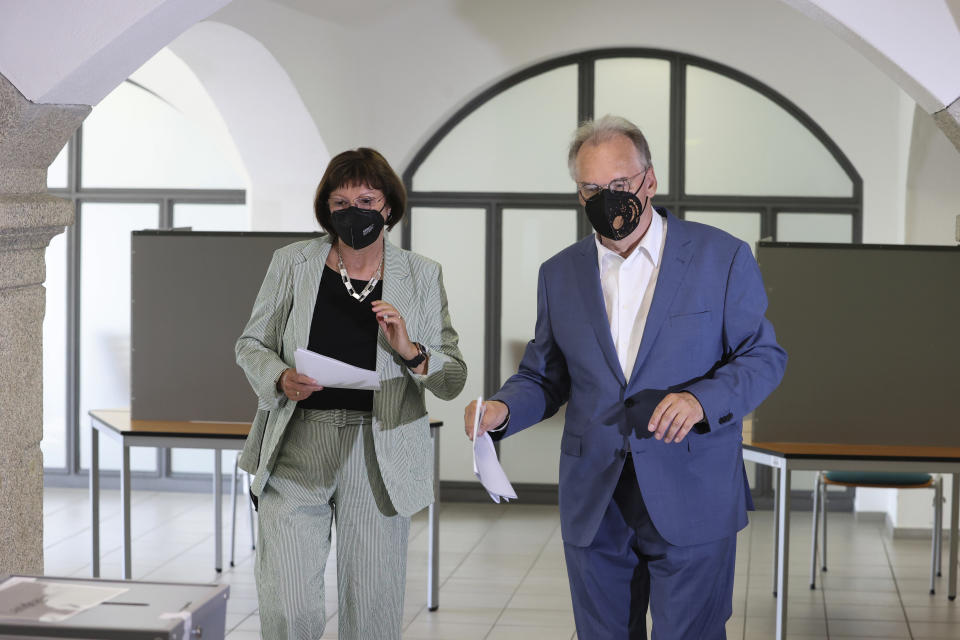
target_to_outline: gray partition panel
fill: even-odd
[[[235,364],[234,345],[249,318],[253,303],[273,253],[279,247],[318,235],[306,233],[139,231],[132,236],[131,313],[131,414],[134,419],[165,420],[251,421],[256,409],[256,399],[241,369]]]
[[[960,248],[948,247],[760,243],[757,254],[770,302],[768,315],[789,358],[783,383],[757,411],[753,434],[754,441],[817,442],[856,444],[960,446]]]

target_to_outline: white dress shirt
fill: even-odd
[[[601,285],[613,342],[626,380],[629,381],[639,348],[657,279],[667,232],[665,219],[653,211],[651,223],[640,242],[631,254],[624,258],[601,244],[599,234],[595,234]]]

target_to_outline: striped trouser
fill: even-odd
[[[401,633],[409,519],[395,514],[379,471],[373,446],[370,413],[350,410],[297,410],[287,427],[283,443],[271,475],[259,499],[259,535],[255,569],[259,599],[262,636],[265,640],[313,640],[321,637],[326,623],[324,571],[331,544],[331,525],[335,520],[337,548],[338,616],[338,637],[342,640],[399,640]]]

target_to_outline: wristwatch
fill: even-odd
[[[411,369],[414,369],[420,365],[427,357],[429,353],[429,349],[420,343],[414,342],[413,344],[415,345],[418,351],[417,355],[408,360],[401,357],[401,359],[406,366]]]

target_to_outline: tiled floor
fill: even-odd
[[[440,609],[435,612],[426,611],[426,515],[415,516],[411,531],[403,638],[407,639],[492,640],[575,639],[556,508],[513,503],[508,505],[445,504],[441,508]],[[928,595],[929,541],[885,538],[877,520],[859,520],[848,514],[830,514],[830,568],[814,592],[808,587],[809,514],[799,513],[794,519],[789,602],[789,639],[794,640],[857,638],[960,638],[960,603],[946,600],[946,565],[935,596]],[[135,579],[196,582],[222,581],[232,585],[227,617],[229,640],[252,640],[260,637],[249,528],[245,519],[238,523],[237,565],[218,576],[213,569],[212,502],[210,495],[135,491],[133,495],[133,571]],[[772,542],[771,512],[757,512],[739,537],[733,615],[727,626],[728,638],[768,640],[773,637],[775,600],[772,594]],[[45,495],[45,574],[84,577],[90,574],[89,510],[86,490],[48,489]],[[120,577],[120,521],[118,492],[105,491],[101,505],[102,571],[104,577]],[[327,569],[329,621],[325,637],[336,637],[335,567],[331,560]],[[229,558],[229,504],[224,505],[224,553]]]

